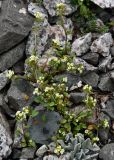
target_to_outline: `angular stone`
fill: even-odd
[[[23,125],[21,121],[17,121],[14,128],[14,137],[13,144],[13,148],[22,148],[22,146],[21,141],[24,140],[25,140],[24,137],[25,136],[21,134],[23,131]],[[18,128],[20,131],[17,135]],[[19,156],[20,158],[20,153]],[[20,132],[21,132],[21,133],[20,134]],[[14,154],[14,156],[15,156],[15,155]]]
[[[46,12],[45,8],[44,8],[40,6],[39,7],[37,3],[31,3],[33,2],[29,3],[28,8],[28,12],[34,16],[36,16],[34,15],[38,12],[42,13],[43,18],[48,18],[47,12]]]
[[[101,20],[105,23],[109,22],[109,18],[110,20],[112,16],[109,12],[103,11],[102,10],[99,16]]]
[[[99,75],[97,73],[93,72],[88,72],[88,73],[82,76],[81,79],[82,77],[82,82],[83,82],[90,85],[94,88],[96,88],[98,85],[99,79]]]
[[[37,149],[32,147],[31,149],[29,146],[28,148],[24,148],[22,150],[21,156],[19,157],[20,159],[24,159],[25,160],[25,159],[34,159],[35,150]],[[17,158],[18,158],[18,157]]]
[[[98,85],[99,89],[102,91],[114,92],[114,83],[109,74],[105,74],[101,76],[100,81]]]
[[[104,128],[106,127],[100,126],[99,131],[98,129],[98,133],[99,137],[103,144],[106,144],[109,137],[109,131],[110,127]],[[101,112],[99,116],[99,119],[102,123],[102,121],[107,120],[110,126],[110,120],[109,116],[108,116],[102,112]]]
[[[7,121],[4,116],[1,112],[0,110],[0,158],[3,158],[8,159],[6,158],[10,155],[11,151],[11,148],[12,140],[10,131],[9,124],[8,125]]]
[[[114,120],[114,100],[108,100],[106,104],[106,108],[102,109],[102,111],[106,113],[110,118]]]
[[[22,0],[17,0],[19,1],[13,0],[4,0],[2,3],[2,5],[0,15],[0,54],[8,50],[23,40],[28,34],[31,29],[33,22],[33,18],[27,13],[26,6]],[[23,13],[22,11],[23,8]]]
[[[10,68],[11,67],[23,57],[25,48],[25,43],[22,43],[18,45],[12,49],[5,53],[0,55],[0,71],[5,71],[5,70]]]
[[[59,24],[51,26],[48,22],[46,18],[45,17],[44,22],[39,23],[35,23],[33,27],[37,27],[41,26],[39,27],[41,28],[36,31],[32,31],[30,35],[27,43],[26,52],[27,56],[31,55],[33,53],[34,49],[36,49],[36,53],[37,53],[39,57],[39,55],[48,54],[53,54],[56,52],[51,48],[52,40],[52,39],[56,39],[61,43],[59,44],[63,47],[65,46],[65,42],[66,38],[65,32],[62,26],[58,25]],[[65,26],[68,30],[72,31],[73,29],[72,21],[68,18],[69,19],[64,18]],[[72,40],[72,35],[70,34],[68,34],[68,41]]]
[[[75,93],[70,93],[70,98],[71,102],[75,103],[76,104],[83,102],[84,98],[85,98],[85,94],[80,92],[73,92]]]
[[[43,160],[59,160],[59,158],[55,155],[47,155],[49,156],[45,156],[44,155]]]
[[[72,47],[71,53],[75,53],[77,56],[81,56],[85,54],[89,49],[92,42],[91,43],[92,39],[92,35],[93,34],[89,33],[84,36],[77,39],[73,42]]]
[[[100,159],[105,160],[114,160],[114,143],[109,143],[111,144],[107,144],[100,150],[99,157]]]
[[[114,57],[114,46],[112,46],[110,50],[112,57]]]
[[[15,79],[17,80],[13,80],[7,94],[8,98],[8,101],[11,107],[15,110],[19,110],[28,105],[32,102],[33,94],[34,87],[27,81],[23,79]]]
[[[43,153],[45,153],[49,150],[48,149],[46,145],[42,145],[36,152],[36,156],[41,157],[45,154]]]
[[[64,15],[68,15],[71,14],[77,10],[77,6],[74,6],[70,4],[70,1],[64,0],[52,0],[54,1],[47,0],[43,0],[43,4],[45,8],[46,8],[49,14],[49,15],[53,17],[53,16],[57,16],[56,4],[57,5],[59,3],[64,3],[65,5],[66,10],[65,11]]]
[[[9,81],[9,80],[6,76],[7,71],[6,71],[2,73],[0,73],[0,90],[2,90],[6,85]]]
[[[102,8],[113,8],[114,6],[114,1],[112,0],[90,0]]]
[[[77,75],[66,73],[58,75],[57,74],[54,78],[54,82],[59,83],[57,82],[61,82],[61,79],[64,79],[62,78],[67,77],[67,84],[68,88],[72,88],[73,86],[77,86],[77,85],[81,80],[80,76],[77,74]]]
[[[24,59],[22,59],[19,61],[15,64],[14,63],[12,70],[16,73],[14,74],[18,74],[23,75],[24,73],[24,61],[25,63]]]
[[[86,73],[90,71],[97,71],[97,67],[93,67],[95,66],[89,64],[85,61],[82,59],[78,57],[74,58],[74,64],[77,65],[82,64],[84,68],[84,71],[82,72]]]
[[[98,39],[94,40],[91,46],[91,51],[94,52],[98,53],[103,56],[105,56],[103,57],[109,56],[110,50],[111,45],[113,44],[113,40],[111,34],[109,33],[105,33],[105,34],[99,37]]]
[[[100,60],[99,66],[99,70],[103,72],[107,72],[108,68],[110,67],[112,58],[110,54],[109,56],[104,58]]]
[[[46,45],[48,40],[49,40],[49,37],[48,32],[49,24],[46,18],[44,21],[44,22],[39,23],[35,22],[33,26],[33,28],[41,28],[37,30],[36,31],[32,30],[29,36],[26,47],[26,55],[28,56],[32,55],[32,54],[34,51],[35,48],[37,54],[40,55],[44,52],[45,48]]]
[[[43,111],[39,111],[39,113],[36,117],[32,118],[29,118],[28,123],[29,127],[30,125],[29,130],[31,139],[32,139],[37,143],[44,144],[48,144],[51,140],[52,136],[54,136],[58,130],[60,125],[59,123],[62,117],[61,118],[60,114],[54,111],[47,111],[41,110]]]
[[[99,54],[90,52],[86,54],[82,57],[80,57],[86,61],[86,62],[96,66],[98,64],[99,60]]]

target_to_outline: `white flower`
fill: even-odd
[[[14,71],[10,70],[8,70],[6,74],[6,77],[10,79],[11,79],[14,74]]]
[[[82,87],[82,81],[79,81],[77,84],[78,89],[79,88]]]
[[[26,114],[30,113],[28,112],[30,111],[28,106],[24,107],[23,108],[23,112]]]
[[[54,90],[54,88],[52,87],[45,87],[45,90],[43,91],[48,92]]]
[[[67,82],[67,77],[64,77],[63,80],[63,82]]]
[[[41,21],[42,20],[44,19],[43,14],[40,12],[36,12],[35,15],[36,18]]]
[[[108,128],[109,126],[109,121],[108,123],[107,119],[105,119],[103,124],[105,128]]]
[[[39,95],[40,93],[39,94],[39,89],[37,88],[35,88],[33,92],[33,95]]]
[[[32,54],[29,58],[29,62],[35,61],[36,63],[38,59],[38,57],[34,55],[33,55]]]

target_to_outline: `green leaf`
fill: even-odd
[[[32,110],[31,116],[32,118],[38,115],[39,112],[38,111],[34,109],[35,110]]]
[[[46,122],[46,115],[42,115],[42,117],[41,117],[44,122]]]

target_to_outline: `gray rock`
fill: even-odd
[[[51,155],[43,157],[43,160],[59,160],[59,158],[55,155]]]
[[[103,160],[114,160],[114,143],[109,143],[111,144],[107,144],[100,150],[99,157],[100,158]]]
[[[105,11],[101,11],[100,15],[99,16],[101,20],[105,23],[109,22],[109,18],[110,20],[111,18],[112,17],[110,13]]]
[[[16,124],[15,124],[15,128],[14,128],[14,140],[13,140],[13,148],[22,148],[22,144],[21,143],[22,140],[26,140],[24,139],[24,135],[20,134],[23,133],[23,125],[21,121],[20,122],[18,121],[16,122]],[[17,134],[18,128],[21,131]],[[19,154],[19,158],[21,156],[21,154]],[[15,156],[15,153],[14,156]],[[20,132],[22,132],[20,133]],[[16,155],[16,156],[18,156]]]
[[[37,54],[40,55],[42,54],[45,49],[47,42],[49,39],[48,31],[49,29],[49,24],[47,20],[48,19],[44,19],[44,21],[40,23],[35,22],[33,26],[33,28],[38,28],[36,31],[32,30],[29,36],[26,47],[26,55],[28,56],[32,55],[32,54],[35,48]]]
[[[55,50],[51,47],[52,41],[52,39],[57,39],[60,43],[61,47],[63,47],[65,46],[65,42],[66,38],[65,32],[62,26],[58,24],[60,22],[58,21],[57,25],[55,25],[51,26],[48,22],[49,21],[45,18],[44,17],[44,21],[39,23],[35,22],[33,28],[40,28],[35,31],[32,31],[29,37],[26,48],[26,55],[29,56],[33,53],[34,49],[35,49],[37,54],[39,55],[37,56],[41,55],[46,54],[44,55],[48,54],[52,54],[54,53],[55,55]],[[66,29],[72,31],[73,29],[72,21],[68,18],[67,20],[64,16],[64,20]],[[68,34],[68,41],[72,40],[72,34]]]
[[[44,144],[48,144],[50,141],[52,137],[53,136],[54,136],[59,128],[60,124],[59,123],[61,119],[61,117],[58,112],[52,111],[45,111],[41,110],[43,111],[39,111],[39,113],[36,117],[32,118],[29,118],[28,125],[30,126],[29,129],[31,139],[32,139],[37,143]]]
[[[3,93],[0,93],[0,106],[5,114],[13,118],[15,117],[15,112],[12,110],[10,108],[6,103],[5,101],[5,97]]]
[[[0,15],[0,54],[8,50],[23,40],[28,34],[31,29],[33,22],[33,18],[27,13],[26,6],[22,0],[14,1],[16,0],[4,0],[2,3],[2,5]]]
[[[114,119],[114,100],[108,100],[106,104],[106,108],[102,109],[102,111],[106,113],[111,119]]]
[[[7,94],[8,98],[8,101],[10,105],[14,110],[18,110],[22,109],[22,107],[29,105],[32,101],[33,97],[32,94],[34,89],[32,85],[27,81],[23,79],[15,79],[17,80],[13,80]]]
[[[41,146],[36,152],[36,156],[41,157],[45,154],[43,153],[46,153],[48,150],[47,146],[45,145]]]
[[[67,85],[69,89],[73,87],[71,86],[77,86],[77,83],[81,81],[81,79],[79,75],[78,74],[76,75],[68,73],[63,73],[65,74],[56,75],[54,78],[54,82],[58,82],[56,83],[61,82],[61,80],[65,77],[67,77]]]
[[[54,151],[56,147],[56,146],[55,142],[51,142],[48,146],[50,152],[54,153]]]
[[[112,63],[108,66],[108,70],[110,71],[114,70],[114,62],[110,62]]]
[[[20,159],[24,159],[25,160],[25,159],[33,159],[34,158],[35,150],[37,149],[32,147],[31,149],[29,146],[28,148],[24,148],[22,149],[21,156],[19,157]],[[17,158],[19,158],[17,157]]]
[[[99,89],[102,91],[106,91],[110,92],[114,91],[114,87],[113,82],[109,74],[105,74],[100,77],[100,81],[98,85]]]
[[[37,3],[31,3],[33,2],[29,3],[28,8],[28,12],[34,16],[36,16],[34,15],[38,12],[42,13],[42,15],[44,18],[48,18],[47,12],[46,12],[45,8],[44,8],[40,6],[39,7]]]
[[[101,126],[98,130],[98,133],[99,137],[103,144],[105,144],[107,141],[109,137],[109,130],[110,128],[109,127],[105,128]],[[99,116],[99,119],[102,123],[102,121],[107,120],[110,126],[110,120],[109,116],[108,116],[102,112],[101,112]]]
[[[85,61],[82,59],[78,57],[74,58],[74,64],[77,65],[82,64],[84,68],[84,69],[83,73],[87,73],[91,71],[97,71],[97,67],[93,67],[95,66],[89,64]]]
[[[99,79],[99,75],[97,73],[93,72],[88,72],[88,73],[82,76],[82,82],[83,82],[90,85],[94,88],[96,88],[98,85]]]
[[[110,50],[112,57],[114,57],[114,46],[112,46]]]
[[[25,43],[22,43],[18,45],[9,51],[5,53],[0,55],[0,71],[5,71],[5,70],[10,68],[11,67],[23,57],[25,48]]]
[[[16,73],[14,74],[18,74],[23,75],[24,73],[24,59],[22,59],[19,61],[14,65],[13,64],[12,70]]]
[[[69,1],[65,0],[52,0],[54,1],[47,0],[43,0],[43,4],[44,6],[47,10],[49,14],[49,15],[53,17],[53,16],[57,16],[56,5],[59,3],[64,3],[65,5],[65,9],[66,7],[64,15],[68,15],[71,14],[77,10],[77,6],[72,6]]]
[[[82,104],[83,105],[78,105],[72,108],[70,108],[70,111],[76,115],[78,116],[80,112],[85,111],[86,113],[86,107]]]
[[[6,85],[9,81],[9,80],[6,76],[7,71],[6,71],[2,73],[0,73],[0,90],[2,90]]]
[[[114,6],[114,1],[112,0],[90,0],[102,8],[113,8]]]
[[[87,62],[91,64],[96,66],[98,64],[99,60],[99,54],[90,52],[86,54],[81,58],[83,59]]]
[[[110,54],[108,57],[106,57],[101,60],[100,59],[99,67],[98,67],[100,71],[104,72],[108,72],[107,71],[111,64],[111,61],[112,59]]]
[[[0,111],[0,157],[2,158],[6,158],[10,155],[11,151],[11,147],[12,141],[10,130],[9,125],[7,122],[7,121],[2,113]]]
[[[84,36],[77,39],[73,42],[72,47],[71,53],[76,53],[77,56],[81,56],[85,54],[89,49],[92,42],[92,35],[93,34],[89,33]]]
[[[109,33],[105,33],[105,34],[99,37],[98,39],[94,40],[91,46],[91,51],[94,52],[98,53],[103,56],[105,56],[103,57],[109,56],[110,50],[111,45],[113,44],[113,40],[111,34]]]
[[[114,82],[114,70],[113,70],[109,72],[110,77]]]
[[[70,93],[70,98],[71,102],[75,103],[76,104],[80,103],[84,100],[85,96],[85,94],[80,92],[76,92],[74,93]]]

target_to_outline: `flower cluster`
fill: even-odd
[[[36,11],[35,16],[38,22],[39,21],[43,21],[44,19],[44,17],[42,13],[41,12],[37,12]]]
[[[103,122],[103,127],[105,128],[109,128],[109,123],[107,119],[106,118]]]
[[[92,87],[87,84],[87,86],[86,84],[83,88],[83,90],[86,94],[90,94],[92,91]]]
[[[97,137],[93,137],[92,141],[94,142],[94,143],[99,141],[99,138]]]
[[[63,15],[65,13],[66,5],[63,3],[59,3],[56,5],[57,11],[58,16],[59,15]]]
[[[53,83],[51,85],[47,84],[49,85],[42,84],[41,88],[39,84],[39,89],[35,89],[34,94],[38,95],[40,96],[36,97],[37,101],[38,102],[44,105],[45,102],[45,107],[47,107],[47,109],[52,110],[56,110],[56,109],[60,111],[64,110],[65,107],[68,106],[69,102],[68,95],[67,91],[68,89],[65,84],[65,82],[68,80],[65,78],[63,79],[64,83],[59,84]],[[43,89],[42,87],[43,85]]]
[[[56,49],[60,47],[60,41],[58,39],[53,39],[52,42],[53,49],[54,48]]]
[[[44,83],[45,76],[44,78],[44,76],[40,76],[37,80],[37,82],[39,85]]]
[[[14,71],[10,70],[8,70],[6,74],[6,77],[10,79],[13,77],[14,73]]]
[[[37,62],[38,61],[38,57],[34,55],[31,55],[29,58],[29,62]]]
[[[63,154],[65,150],[63,149],[61,145],[57,145],[54,151],[54,153],[58,155]]]
[[[71,71],[76,69],[75,65],[74,64],[74,63],[67,62],[67,71]]]
[[[91,96],[87,96],[84,101],[86,105],[88,108],[92,108],[96,106],[96,102],[98,101]]]
[[[24,107],[23,107],[22,111],[17,111],[16,114],[16,119],[22,121],[22,120],[26,120],[28,113],[29,115],[30,110],[28,106]]]

